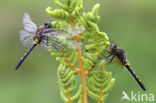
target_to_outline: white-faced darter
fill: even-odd
[[[24,61],[26,58],[34,48],[35,47],[39,44],[44,46],[49,49],[50,48],[55,51],[65,51],[70,48],[74,48],[74,41],[70,40],[69,37],[71,37],[73,33],[73,30],[70,28],[56,28],[52,27],[51,23],[44,23],[44,26],[39,27],[39,28],[34,24],[29,16],[29,14],[25,13],[23,19],[24,30],[22,30],[19,32],[20,36],[20,40],[23,42],[24,46],[32,45],[31,46],[30,48],[19,61],[15,68],[16,71]],[[85,28],[82,26],[75,26],[75,27],[77,34],[84,32]]]
[[[104,57],[108,59],[110,63],[111,62],[113,61],[115,57],[118,59],[120,64],[125,67],[137,82],[141,88],[145,91],[146,89],[144,85],[137,75],[135,73],[131,67],[127,59],[127,57],[125,51],[114,43],[111,43],[109,50],[110,49],[109,51],[105,50],[110,54],[106,56],[104,54]],[[111,57],[110,59],[108,58]]]

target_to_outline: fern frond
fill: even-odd
[[[83,8],[82,4],[82,0],[63,0],[64,4],[59,1],[60,0],[55,0],[55,3],[62,9],[56,9],[52,11],[52,8],[50,7],[47,8],[46,11],[51,17],[58,19],[63,19],[69,21],[67,20],[71,20],[69,19],[72,18],[77,19],[77,18],[80,14]]]
[[[80,97],[77,103],[83,103],[83,99],[81,94]]]
[[[65,5],[58,0],[55,0],[55,4],[61,8],[65,10],[68,10],[68,6]]]
[[[80,21],[78,21],[82,24],[88,29],[91,27],[93,28],[93,27],[95,28],[90,30],[97,30],[98,32],[98,28],[97,24],[100,19],[100,16],[98,14],[98,10],[100,5],[98,4],[97,4],[93,7],[92,11],[87,13],[82,13],[84,14],[80,17]]]
[[[82,86],[80,85],[77,91],[76,90],[77,84],[77,80],[76,80],[74,71],[69,68],[68,68],[65,66],[61,64],[58,69],[58,79],[60,87],[60,93],[62,98],[64,102],[68,103],[72,103],[76,101],[80,95],[81,93]]]
[[[64,28],[69,26],[69,24],[65,21],[53,21],[52,23],[51,21],[52,27],[59,28]]]
[[[47,13],[54,18],[59,19],[69,19],[70,18],[70,14],[67,12],[61,9],[56,9],[52,11],[52,8],[50,7],[49,6],[46,10]]]
[[[89,87],[87,89],[88,95],[93,99],[99,103],[105,102],[104,101],[106,97],[107,97],[108,93],[111,89],[112,88],[115,81],[115,79],[111,77],[111,73],[109,72],[104,71],[104,61],[102,60],[97,67],[97,70],[96,70],[90,74],[90,76],[88,82]]]

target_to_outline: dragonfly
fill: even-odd
[[[127,59],[127,57],[125,51],[120,47],[113,43],[110,45],[110,50],[108,51],[106,51],[110,54],[106,56],[104,54],[104,58],[105,58],[109,59],[109,63],[110,63],[115,59],[113,58],[117,58],[119,61],[129,72],[137,82],[141,88],[145,91],[146,89],[144,85],[137,75],[135,73],[131,67]]]
[[[73,32],[71,28],[58,28],[52,27],[51,23],[48,22],[43,24],[45,25],[38,28],[31,19],[28,13],[25,13],[23,17],[23,20],[24,30],[22,30],[19,32],[20,36],[20,40],[23,42],[24,46],[31,46],[27,52],[21,58],[17,64],[15,68],[16,71],[21,65],[27,57],[38,44],[42,45],[47,48],[50,49],[50,48],[55,51],[66,51],[68,49],[74,49],[74,41],[70,40],[70,36],[74,33]],[[79,27],[81,26],[76,27],[75,25],[76,32],[79,34],[81,33],[86,29],[83,26]]]

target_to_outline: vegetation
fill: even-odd
[[[54,26],[57,28],[62,28],[71,27],[73,32],[73,34],[68,38],[67,39],[74,41],[74,43],[70,45],[69,44],[70,48],[66,50],[60,50],[60,52],[56,52],[52,47],[50,51],[53,56],[56,56],[56,60],[60,62],[60,64],[58,68],[58,80],[60,88],[60,92],[62,99],[65,103],[76,103],[74,102],[83,103],[87,103],[87,96],[91,97],[94,100],[99,103],[103,103],[108,94],[108,93],[111,89],[115,81],[115,79],[111,77],[111,73],[104,70],[104,66],[105,62],[101,57],[101,56],[109,45],[109,39],[106,33],[99,31],[98,25],[96,24],[100,21],[100,17],[98,14],[98,10],[100,6],[99,4],[95,4],[91,11],[86,13],[82,12],[83,8],[83,0],[63,0],[60,2],[59,0],[55,0],[55,4],[60,8],[58,9],[54,9],[53,11],[51,7],[47,7],[46,11],[51,17],[56,19],[57,20],[52,22],[52,26]],[[80,25],[85,27],[85,30],[81,33],[79,34],[76,29],[76,25]],[[63,41],[61,38],[61,41],[65,42],[69,40],[63,39]],[[81,78],[80,81],[79,83],[79,78]]]

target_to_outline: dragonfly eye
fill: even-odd
[[[112,44],[111,46],[111,50],[114,51],[116,51],[117,47],[115,44]]]
[[[45,29],[46,28],[50,28],[51,27],[51,23],[49,22],[45,23],[44,24]]]
[[[112,49],[116,49],[118,47],[114,44],[112,44],[111,47]]]
[[[115,50],[117,47],[115,44],[114,46]]]

